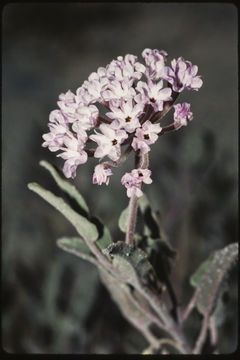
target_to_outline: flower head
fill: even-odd
[[[106,156],[113,161],[96,165],[93,176],[93,183],[100,184],[108,184],[112,171],[109,167],[115,167],[125,160],[131,150],[139,151],[143,154],[150,152],[150,146],[156,142],[160,133],[165,133],[186,125],[193,118],[190,109],[190,104],[186,103],[174,105],[174,123],[162,128],[156,121],[161,119],[171,107],[176,99],[177,95],[184,90],[198,90],[202,85],[202,79],[197,75],[198,67],[180,57],[172,60],[170,67],[166,65],[168,54],[163,50],[145,48],[142,53],[143,63],[139,62],[137,56],[130,54],[119,56],[104,67],[99,67],[96,71],[91,73],[88,77],[74,93],[70,90],[59,95],[58,103],[59,109],[51,112],[49,118],[49,131],[43,135],[42,147],[48,147],[51,152],[59,152],[57,156],[65,160],[63,171],[66,177],[75,177],[78,165],[86,163],[89,156],[100,159]],[[128,196],[134,193],[139,197],[142,193],[140,188],[142,182],[150,181],[150,175],[146,169],[140,173],[138,168],[124,175],[122,182],[127,188]],[[121,157],[121,148],[124,144],[129,145]],[[96,142],[96,149],[90,147]],[[99,114],[103,109],[103,115]]]

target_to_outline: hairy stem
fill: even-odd
[[[138,203],[138,197],[134,194],[130,197],[128,215],[127,225],[126,240],[125,239],[126,244],[131,245],[129,246],[134,246],[134,235],[136,224],[137,217]],[[139,153],[137,153],[136,158],[136,167],[144,169],[148,168],[149,161],[148,158],[148,154],[143,155]]]
[[[217,342],[218,338],[216,322],[216,317],[215,312],[210,318],[209,326],[210,336],[211,345],[212,345],[214,352],[212,353],[216,354],[218,353],[217,346]]]
[[[133,194],[130,199],[129,204],[129,212],[127,225],[126,240],[126,244],[131,245],[129,246],[134,246],[134,235],[136,224],[137,213],[138,205],[138,199],[136,195],[134,194]]]
[[[161,131],[157,134],[160,136],[167,132],[171,131],[175,131],[176,130],[175,125],[174,123],[171,124],[162,128]]]

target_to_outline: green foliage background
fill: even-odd
[[[237,31],[237,9],[231,4],[186,3],[182,4],[146,3],[123,3],[111,4],[80,3],[76,4],[9,4],[3,10],[3,30],[2,191],[2,269],[3,288],[2,345],[5,351],[12,353],[140,353],[147,343],[137,331],[124,319],[101,283],[96,270],[92,265],[57,248],[55,240],[61,236],[75,236],[73,228],[60,214],[26,188],[29,181],[36,181],[57,194],[62,195],[44,169],[37,164],[42,158],[62,167],[63,162],[41,146],[41,135],[46,132],[49,112],[56,108],[57,95],[70,89],[74,92],[88,76],[100,66],[104,66],[119,55],[131,53],[139,56],[145,47],[164,49],[169,53],[169,59],[180,56],[197,64],[204,83],[199,92],[184,92],[178,101],[189,101],[195,118],[188,127],[162,137],[151,149],[150,164],[153,174],[153,184],[144,188],[155,209],[160,211],[165,232],[178,255],[173,264],[172,280],[181,303],[186,305],[192,291],[188,278],[213,251],[237,240]],[[92,185],[91,178],[96,161],[92,159],[79,169],[75,183],[87,201],[93,213],[108,225],[116,241],[124,238],[118,227],[118,218],[128,201],[119,178],[133,167],[133,156],[116,171],[108,187]],[[229,277],[230,292],[223,300],[225,319],[219,317],[220,352],[229,353],[235,350],[237,343],[236,269]],[[200,316],[195,312],[186,330],[193,339],[198,333]],[[164,124],[171,122],[172,111],[163,120]]]

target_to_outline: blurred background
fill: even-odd
[[[237,116],[238,112],[237,75],[237,10],[233,5],[216,3],[132,3],[18,4],[5,5],[2,15],[3,22],[2,35],[3,44],[2,129],[2,285],[3,292],[2,345],[5,351],[12,353],[140,353],[147,344],[146,339],[124,319],[101,282],[94,266],[57,248],[56,239],[65,235],[75,235],[74,229],[58,212],[27,188],[27,182],[35,181],[56,193],[60,194],[49,174],[38,163],[43,158],[62,168],[63,161],[41,146],[43,133],[48,131],[47,124],[50,111],[57,108],[58,95],[70,89],[74,92],[90,74],[100,66],[105,66],[114,58],[128,53],[138,55],[146,48],[164,49],[169,55],[169,60],[181,56],[197,64],[204,83],[199,92],[183,92],[178,100],[190,102],[194,118],[188,127],[161,137],[153,147],[150,156],[153,184],[144,188],[155,210],[159,209],[169,241],[179,253],[172,266],[172,281],[181,304],[185,306],[193,293],[188,278],[212,252],[237,240],[237,163],[238,159]],[[119,178],[134,167],[131,156],[126,163],[114,172],[108,187],[92,185],[92,173],[96,162],[92,159],[78,169],[77,177],[74,182],[87,201],[93,214],[99,217],[110,228],[115,241],[124,239],[118,227],[118,217],[129,201]],[[235,269],[229,278],[229,294],[224,299],[225,315],[219,326],[219,353],[232,353],[237,347],[237,294]],[[189,325],[188,331],[194,339],[198,334],[200,317],[196,312]],[[171,110],[162,123],[172,122]]]

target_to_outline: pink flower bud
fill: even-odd
[[[191,121],[193,119],[193,115],[191,111],[190,113],[190,104],[185,102],[182,104],[178,104],[174,105],[175,112],[174,113],[174,125],[175,129],[178,129],[182,127],[182,126],[186,126],[190,120]]]
[[[111,169],[106,167],[104,164],[100,164],[95,167],[93,177],[93,184],[95,184],[102,185],[104,182],[107,186],[109,183],[109,177],[113,174]]]
[[[127,189],[127,196],[130,197],[135,194],[138,198],[139,197],[143,195],[141,188],[142,181],[143,182],[147,184],[153,183],[151,177],[150,179],[151,173],[152,172],[148,169],[144,169],[138,168],[140,169],[135,169],[130,172],[132,173],[127,173],[122,177],[121,182]]]

